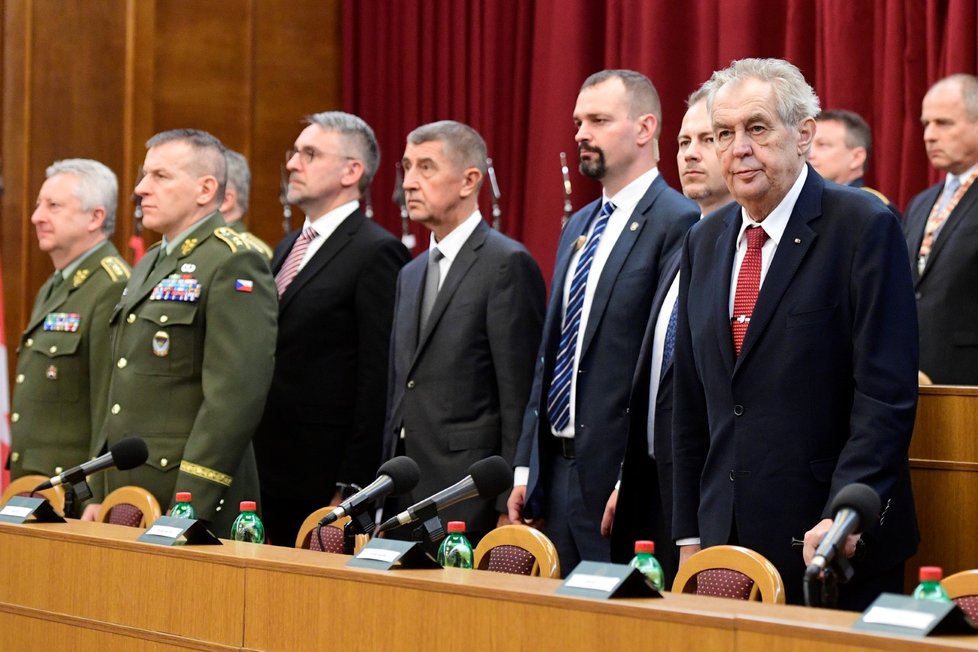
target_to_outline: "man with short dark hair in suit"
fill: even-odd
[[[663,568],[667,588],[671,586],[678,564],[678,552],[671,535],[672,505],[672,363],[674,350],[680,252],[677,250],[671,257],[656,291],[634,375],[630,409],[631,420],[626,451],[622,464],[620,489],[615,491],[608,503],[602,525],[602,533],[611,537],[612,561],[625,564],[634,555],[634,541],[650,539],[656,543],[655,554]],[[692,94],[678,134],[677,163],[684,194],[697,203],[703,216],[708,215],[732,200],[719,166],[706,99],[708,88],[705,84]]]
[[[573,113],[582,174],[601,180],[604,196],[573,215],[561,234],[541,346],[516,458],[516,476],[509,502],[510,521],[543,518],[542,530],[555,542],[563,572],[570,572],[580,560],[609,561],[611,544],[601,533],[603,511],[617,480],[628,433],[631,382],[654,292],[671,253],[677,250],[687,229],[699,217],[695,204],[667,186],[657,170],[661,107],[656,90],[646,76],[630,70],[607,70],[591,76],[583,84]]]
[[[673,535],[680,546],[680,564],[701,547],[737,543],[765,555],[781,573],[789,603],[802,602],[802,578],[832,520],[831,502],[842,488],[858,481],[878,492],[884,509],[861,532],[864,555],[852,560],[855,578],[839,587],[839,607],[862,610],[883,591],[902,592],[904,561],[915,552],[918,538],[907,456],[916,408],[917,331],[912,291],[899,224],[889,209],[865,192],[827,183],[805,163],[815,130],[818,99],[795,66],[778,59],[744,59],[712,75],[708,102],[722,171],[736,203],[720,210],[691,228],[683,248],[674,372],[673,466],[674,482]],[[853,557],[859,534],[847,539],[844,554]]]
[[[397,273],[409,257],[399,240],[364,216],[358,201],[377,169],[380,154],[372,129],[359,117],[340,112],[324,112],[307,117],[308,126],[300,133],[287,157],[289,203],[299,206],[307,216],[302,228],[288,235],[276,248],[271,262],[279,295],[279,324],[274,373],[262,421],[255,438],[266,529],[272,543],[292,547],[300,524],[310,512],[338,501],[374,479],[381,453],[389,343]]]
[[[486,173],[486,145],[473,128],[452,120],[422,125],[409,134],[402,162],[404,195],[409,217],[432,231],[429,250],[404,267],[399,276],[392,340],[385,458],[405,453],[419,464],[422,479],[412,493],[400,501],[410,505],[466,477],[470,465],[492,455],[501,455],[511,463],[533,374],[534,360],[542,327],[545,296],[544,280],[536,263],[524,246],[489,228],[478,209],[478,194]],[[463,520],[473,544],[506,517],[506,495],[496,499],[468,500],[441,513],[442,520]]]
[[[978,285],[978,184],[974,183],[978,170],[978,78],[972,75],[956,74],[936,82],[923,99],[921,118],[924,129],[924,142],[931,165],[947,174],[940,183],[918,194],[908,205],[905,234],[909,252],[920,326],[920,369],[933,382],[941,384],[978,385],[978,302],[975,298],[975,289]]]

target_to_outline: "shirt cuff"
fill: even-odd
[[[528,485],[529,471],[529,467],[517,466],[514,470],[514,486],[524,486]]]
[[[675,544],[679,547],[691,545],[700,545],[702,540],[698,537],[691,537],[677,540]]]

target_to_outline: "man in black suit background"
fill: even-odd
[[[935,168],[946,173],[944,180],[919,194],[908,204],[905,235],[909,250],[912,276],[915,288],[920,328],[920,368],[933,382],[943,384],[978,385],[978,301],[974,298],[978,283],[978,184],[973,182],[978,174],[978,77],[958,73],[939,81],[932,86],[923,100],[921,118],[928,158]]]
[[[678,552],[671,536],[672,502],[672,449],[671,436],[673,407],[672,370],[678,291],[678,274],[680,253],[678,249],[671,257],[663,274],[654,298],[633,380],[628,442],[622,466],[620,487],[609,500],[602,523],[602,533],[611,537],[612,561],[626,564],[634,554],[634,541],[650,539],[656,542],[655,554],[663,567],[667,587],[671,586],[678,564]],[[702,86],[689,97],[678,137],[677,165],[684,194],[697,203],[704,217],[732,200],[719,166],[706,99],[708,87]]]
[[[307,217],[302,228],[288,235],[275,249],[271,264],[279,294],[279,324],[274,375],[261,424],[255,438],[265,524],[272,543],[292,547],[300,524],[309,513],[328,504],[337,504],[344,495],[374,480],[381,452],[389,344],[397,273],[408,259],[408,253],[394,236],[365,218],[358,201],[377,169],[380,151],[372,129],[359,117],[340,112],[326,112],[307,116],[307,124],[286,156],[289,175],[288,201],[300,207]]]
[[[861,531],[865,555],[853,561],[854,579],[839,587],[839,607],[862,610],[882,591],[902,592],[904,561],[915,552],[918,537],[907,456],[916,408],[917,332],[912,290],[899,223],[884,205],[866,192],[825,182],[805,161],[815,132],[818,99],[795,65],[776,59],[744,59],[711,76],[709,102],[721,169],[736,202],[694,225],[683,246],[674,373],[673,463],[674,485],[673,535],[679,543],[681,564],[701,547],[737,543],[763,554],[780,570],[789,603],[802,602],[802,578],[817,546],[832,524],[831,502],[841,489],[854,482],[867,484],[881,496],[882,514]],[[844,554],[853,556],[859,536],[848,537]]]
[[[603,512],[616,483],[627,438],[632,377],[656,286],[671,254],[677,250],[688,227],[698,219],[697,206],[666,185],[657,170],[661,107],[656,90],[646,76],[630,70],[608,70],[591,75],[583,84],[573,113],[582,174],[601,180],[604,195],[572,216],[560,236],[551,293],[534,379],[516,455],[516,476],[509,502],[510,520],[543,518],[542,528],[558,549],[562,571],[569,572],[582,560],[609,561],[611,544],[600,532]]]
[[[407,505],[428,496],[463,478],[471,464],[492,455],[501,455],[511,463],[530,387],[543,319],[546,286],[537,265],[524,246],[489,228],[478,209],[478,194],[486,174],[486,145],[473,128],[452,120],[422,125],[409,134],[402,162],[404,195],[409,217],[432,231],[428,250],[403,268],[399,276],[392,341],[385,458],[405,453],[419,464],[422,478],[412,494],[400,500]],[[466,501],[441,513],[442,520],[464,520],[473,544],[506,517],[507,494],[497,500],[479,499]]]

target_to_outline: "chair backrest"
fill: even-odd
[[[556,549],[552,542],[540,531],[525,525],[515,524],[498,527],[484,536],[476,548],[474,566],[478,569],[505,573],[560,578],[560,566]]]
[[[300,526],[294,547],[338,554],[345,554],[344,527],[351,520],[348,516],[321,527],[318,524],[321,519],[335,508],[330,506],[319,509],[310,514]],[[358,534],[355,541],[354,554],[358,552],[369,540],[369,536]]]
[[[0,505],[5,504],[12,497],[20,495],[25,496],[30,496],[32,489],[50,478],[39,475],[26,475],[13,480],[4,491],[0,500]],[[65,496],[63,486],[59,486],[39,492],[41,496],[47,499],[57,512],[63,513],[64,509],[64,500]]]
[[[691,557],[680,567],[673,584],[672,591],[746,600],[758,600],[769,603],[785,603],[784,586],[779,572],[765,557],[747,548],[723,545],[706,548]]]
[[[970,619],[978,622],[978,570],[966,570],[951,575],[941,580],[941,584],[950,597]]]
[[[156,498],[144,488],[136,486],[123,486],[109,493],[103,501],[98,521],[109,523],[145,528],[157,520],[162,514],[162,510]]]

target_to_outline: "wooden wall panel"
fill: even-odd
[[[250,159],[254,178],[248,226],[273,246],[282,236],[278,190],[280,160],[300,130],[302,114],[341,107],[341,14],[338,0],[144,0],[0,0],[3,22],[2,121],[0,141],[6,190],[0,209],[0,260],[4,277],[6,329],[12,367],[15,362],[13,351],[38,289],[53,269],[47,256],[38,251],[29,217],[47,165],[59,158],[82,156],[100,159],[116,171],[120,181],[120,201],[115,244],[131,259],[127,244],[133,228],[131,196],[147,138],[164,128],[193,127],[209,130]],[[159,236],[146,232],[148,243]]]

